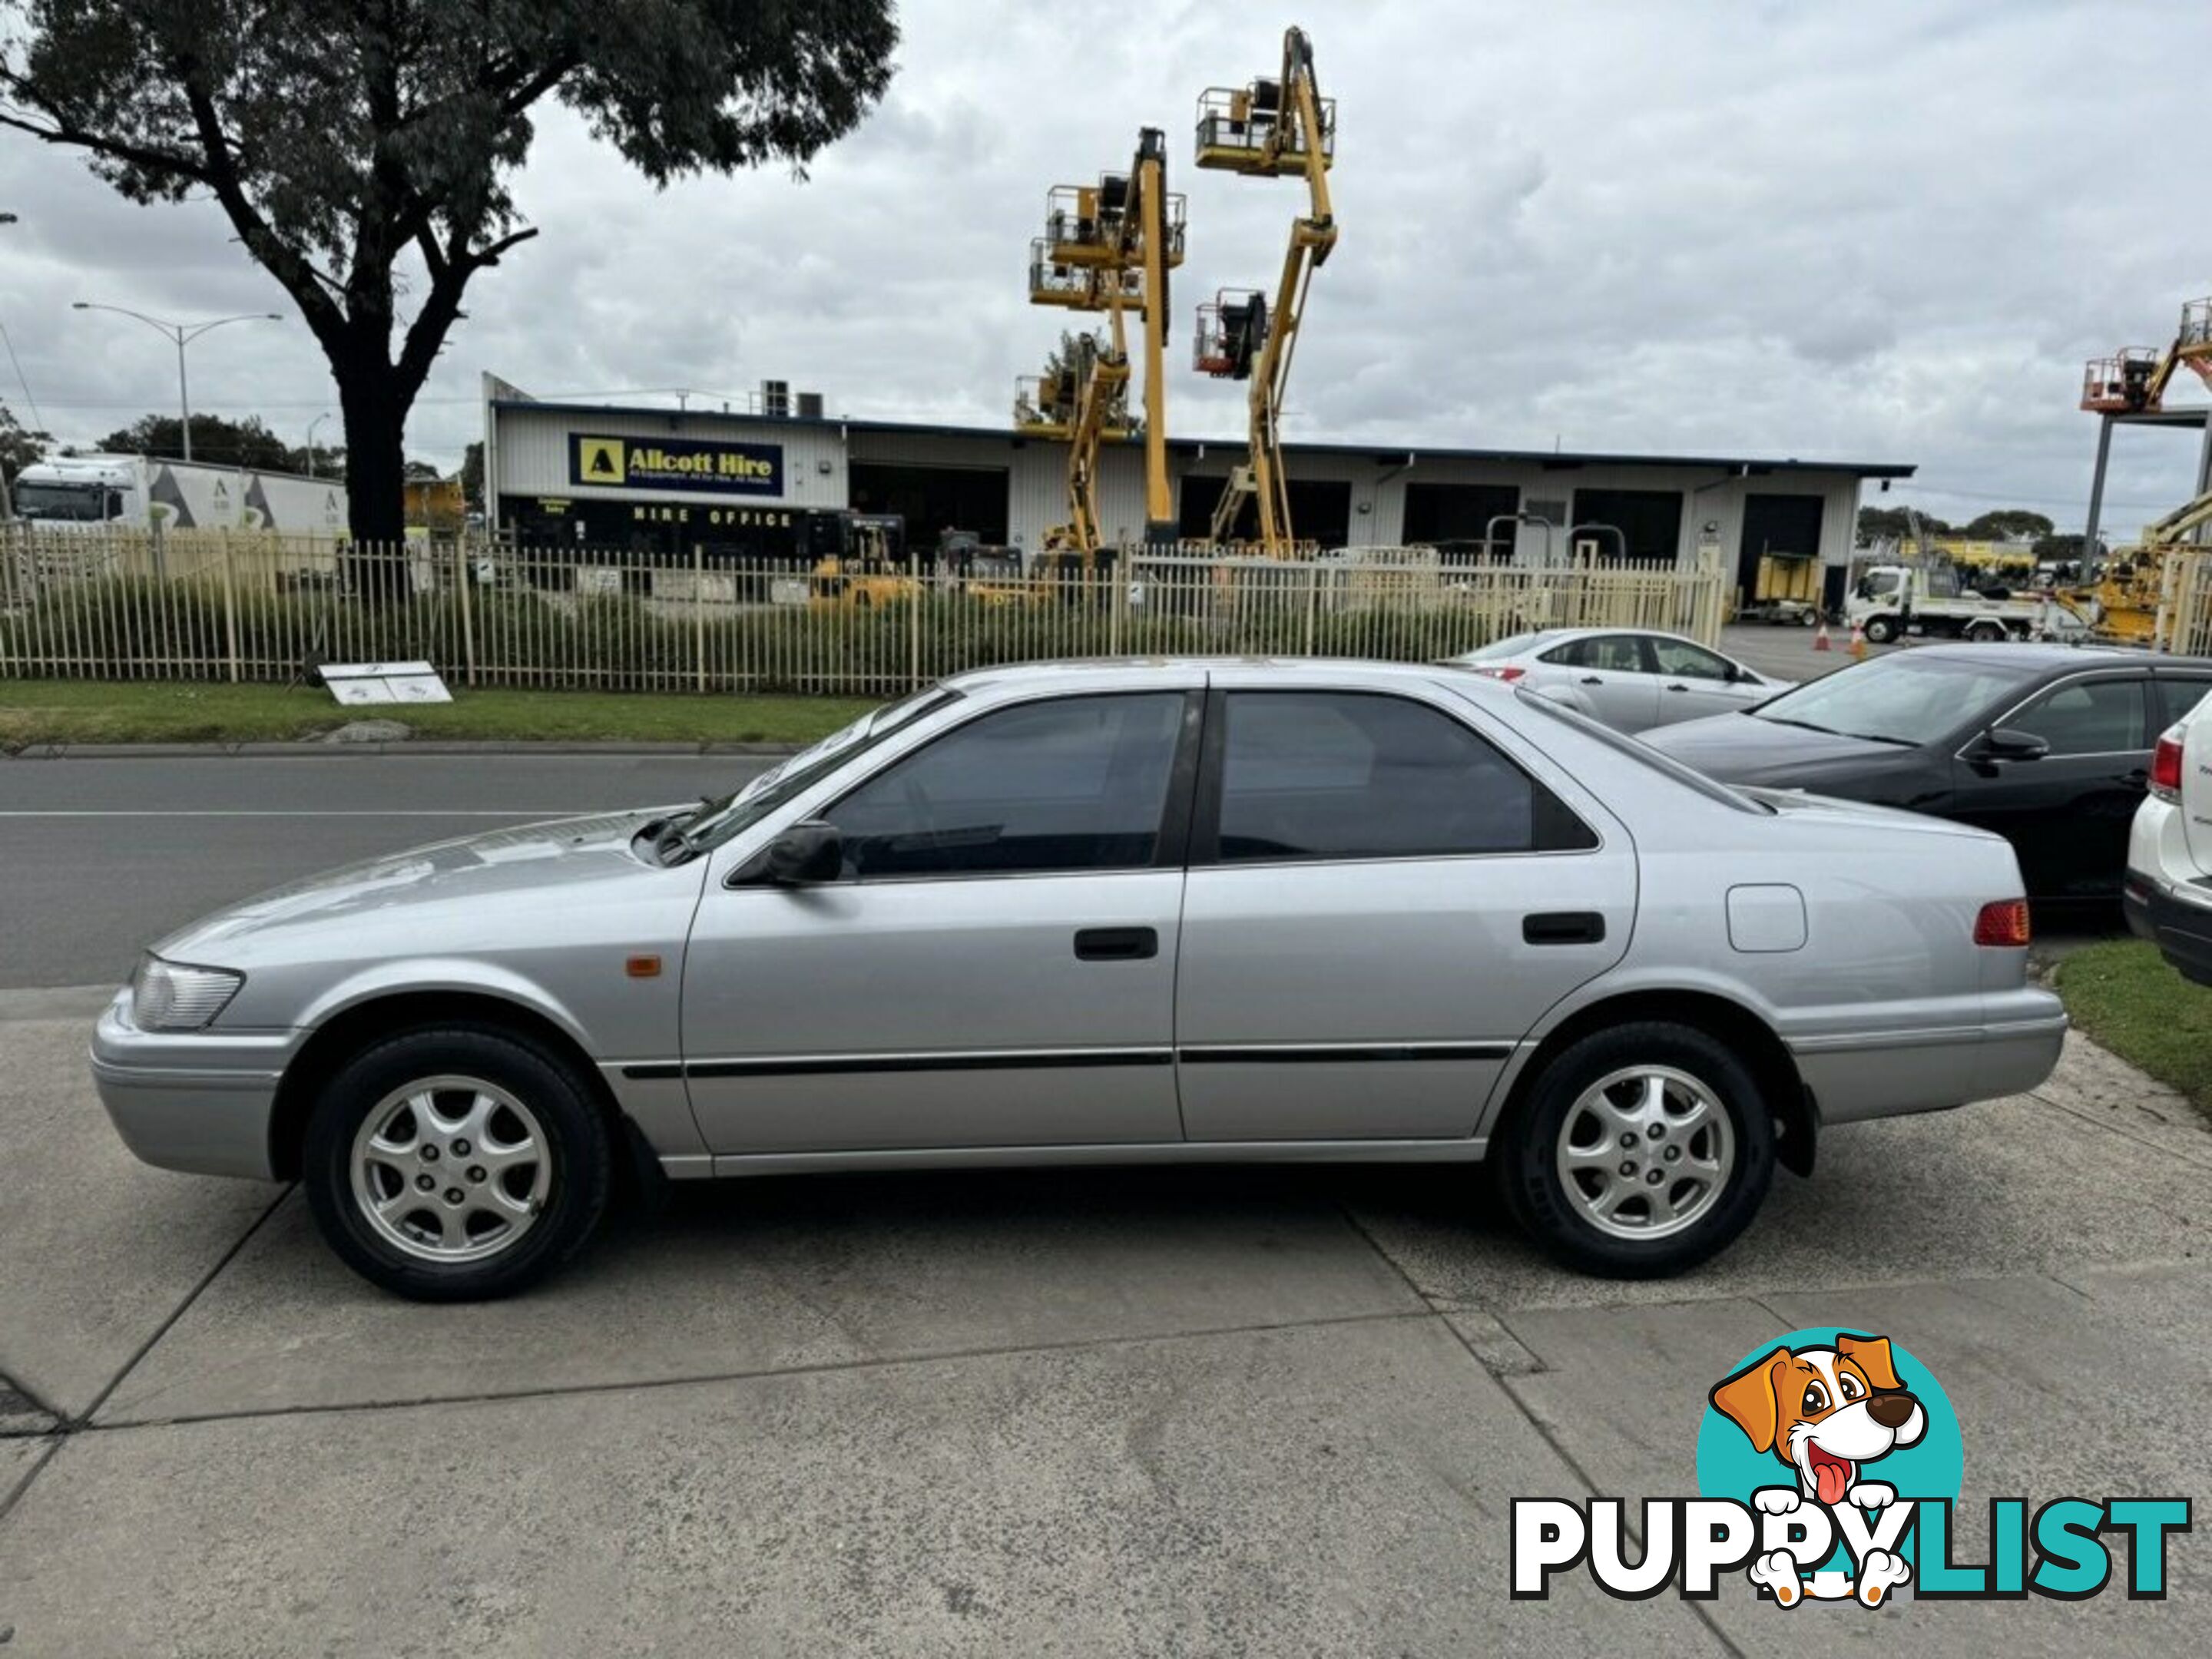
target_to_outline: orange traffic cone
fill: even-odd
[[[1817,652],[1829,652],[1832,648],[1827,623],[1823,617],[1819,623],[1811,648]]]
[[[1856,659],[1864,659],[1868,648],[1863,629],[1859,624],[1854,623],[1848,647],[1849,653]]]

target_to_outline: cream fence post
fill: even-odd
[[[235,684],[241,678],[238,639],[235,583],[232,545],[228,532],[226,528],[220,534],[221,574],[224,608],[226,646],[229,681]]]

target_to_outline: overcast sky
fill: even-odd
[[[1034,372],[1066,314],[1027,305],[1024,268],[1048,185],[1126,166],[1140,125],[1161,125],[1190,209],[1189,258],[1175,280],[1169,423],[1179,436],[1241,434],[1241,398],[1188,369],[1191,308],[1221,285],[1271,285],[1303,188],[1191,168],[1192,114],[1199,89],[1274,71],[1283,21],[1309,27],[1325,91],[1339,99],[1338,249],[1316,279],[1286,423],[1291,438],[1917,462],[1921,480],[1892,494],[1958,521],[1990,505],[2030,505],[2078,528],[2086,502],[2095,423],[2075,407],[2083,357],[2171,337],[2183,300],[2212,291],[2203,204],[2203,91],[2184,67],[2212,60],[2212,10],[2194,1],[1555,0],[1541,7],[1477,0],[1299,1],[1294,11],[1174,0],[908,0],[896,82],[879,113],[798,183],[780,172],[652,189],[564,114],[548,111],[518,196],[542,235],[480,278],[410,425],[410,450],[450,466],[478,431],[477,374],[489,369],[540,395],[739,394],[769,376],[824,392],[833,414],[1003,425],[1016,374]],[[46,427],[80,443],[174,401],[174,354],[139,324],[69,308],[80,297],[181,319],[290,308],[280,289],[245,258],[214,204],[133,208],[90,177],[76,155],[0,132],[0,312]],[[194,408],[262,416],[295,442],[334,398],[319,356],[301,324],[228,327],[192,348]],[[2120,433],[2106,521],[2128,530],[2190,494],[2196,434]],[[0,362],[0,395],[29,419],[15,366]],[[2204,398],[2187,375],[2169,403]]]

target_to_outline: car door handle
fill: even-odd
[[[1674,683],[1667,685],[1664,689],[1672,692],[1686,692],[1691,689],[1686,684],[1679,683]]]
[[[1127,927],[1080,929],[1074,934],[1074,956],[1080,961],[1148,961],[1158,954],[1158,932],[1151,927]]]
[[[1601,676],[1591,675],[1583,678],[1579,683],[1584,685],[1601,685],[1606,683]]]
[[[1522,930],[1524,941],[1531,945],[1601,943],[1605,937],[1605,919],[1601,913],[1572,912],[1532,913],[1523,916]]]

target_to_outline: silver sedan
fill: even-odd
[[[1595,628],[1544,629],[1510,635],[1449,661],[1492,678],[1525,684],[1625,732],[1747,708],[1789,689],[1794,683],[1751,669],[1681,635],[1659,631]]]
[[[1253,1159],[1492,1162],[1497,1181],[1468,1185],[1470,1211],[1498,1196],[1547,1249],[1587,1270],[1639,1276],[1680,1270],[1727,1244],[1759,1207],[1776,1163],[1809,1175],[1819,1135],[1851,1121],[2028,1091],[2052,1069],[2066,1021],[2054,997],[2027,985],[2021,875],[2005,842],[1973,829],[1875,807],[1722,787],[1520,686],[1444,666],[1193,661],[1024,666],[968,674],[880,710],[719,802],[547,823],[429,846],[264,894],[160,941],[97,1024],[92,1069],[117,1128],[146,1161],[187,1171],[302,1180],[322,1234],[364,1276],[406,1296],[450,1300],[514,1291],[574,1255],[594,1234],[617,1183],[774,1172]]]

